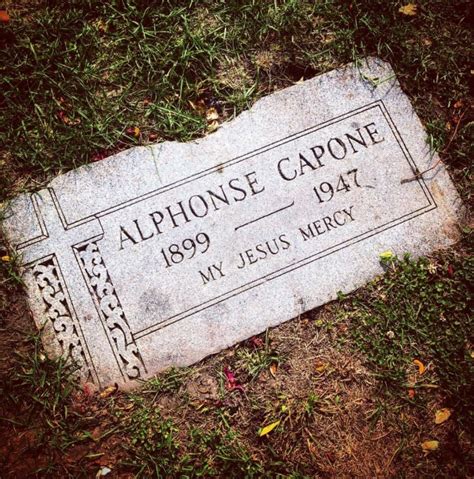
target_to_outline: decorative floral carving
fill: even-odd
[[[46,259],[36,263],[32,268],[32,272],[44,303],[45,307],[45,316],[50,320],[57,339],[61,346],[63,355],[65,359],[73,362],[78,368],[75,374],[81,379],[87,381],[92,381],[92,374],[83,347],[76,317],[71,302],[64,285],[58,267],[56,256],[52,255]]]
[[[123,310],[105,265],[101,254],[96,243],[91,242],[77,248],[78,255],[84,268],[91,292],[95,298],[101,318],[110,334],[111,342],[116,351],[121,364],[122,370],[128,379],[136,379],[141,377],[144,370],[144,365]]]

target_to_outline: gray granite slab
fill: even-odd
[[[376,59],[368,59],[293,86],[263,98],[250,109],[206,138],[184,144],[172,142],[134,148],[56,178],[44,190],[19,197],[10,204],[2,226],[12,247],[21,255],[29,302],[49,355],[66,355],[79,363],[81,379],[102,387],[115,382],[128,389],[170,365],[187,365],[335,298],[339,291],[348,293],[382,272],[378,255],[384,251],[421,255],[456,242],[460,201],[445,168],[427,148],[425,131],[389,65]],[[421,179],[413,179],[414,174],[438,164]]]

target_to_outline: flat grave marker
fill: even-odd
[[[35,323],[42,329],[45,348],[52,356],[66,355],[78,363],[81,380],[94,383],[100,388],[115,382],[128,389],[169,366],[187,365],[336,298],[338,292],[350,292],[382,272],[378,255],[386,250],[421,255],[453,243],[457,238],[457,223],[461,204],[445,168],[428,149],[423,128],[407,97],[402,92],[389,65],[372,57],[359,65],[352,64],[265,97],[244,113],[204,139],[187,143],[168,142],[132,149],[58,177],[38,193],[21,195],[9,205],[2,225],[10,245],[22,256],[22,270]],[[437,165],[421,177],[415,175]]]

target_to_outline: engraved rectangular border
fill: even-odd
[[[304,266],[396,226],[435,209],[437,205],[422,177],[416,179],[428,202],[427,205],[349,239],[306,257],[231,290],[218,296],[133,333],[133,338],[137,340],[197,313],[265,283]],[[251,158],[284,144],[302,137],[341,121],[374,108],[379,108],[394,136],[403,154],[415,175],[417,171],[417,167],[406,146],[401,135],[382,99],[378,100],[366,106],[336,117],[331,120],[307,129],[244,155],[219,165],[221,172],[223,167],[232,165]],[[187,178],[171,187],[166,187],[166,192],[194,180],[215,172],[218,168],[212,168],[211,171],[202,172]],[[147,194],[147,198],[153,195]]]
[[[416,166],[402,138],[400,133],[382,99],[380,99],[340,115],[314,126],[301,131],[210,168],[201,171],[139,196],[70,223],[68,222],[55,193],[54,188],[48,188],[64,224],[65,229],[71,229],[93,220],[100,220],[100,218],[108,215],[206,176],[254,157],[260,154],[324,128],[374,108],[379,108],[414,174],[418,171]],[[236,288],[216,297],[133,333],[134,340],[138,339],[203,310],[280,276],[372,236],[437,208],[436,204],[423,178],[416,178],[418,183],[428,201],[428,205],[378,227],[367,231],[350,239],[290,264],[282,268]]]

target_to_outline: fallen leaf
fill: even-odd
[[[317,361],[315,365],[315,370],[320,373],[324,372],[324,371],[327,367],[327,363],[325,363],[321,361]]]
[[[94,388],[93,384],[89,383],[85,383],[82,389],[84,396],[89,397],[91,397],[94,391]]]
[[[269,370],[272,376],[275,378],[278,367],[277,363],[272,363],[269,368]]]
[[[415,393],[416,394],[414,389],[410,388],[408,391],[408,395],[410,399],[413,399],[415,397]]]
[[[96,475],[96,478],[104,477],[105,476],[112,472],[113,471],[109,468],[105,466],[99,469]]]
[[[118,388],[117,385],[113,385],[106,388],[102,391],[100,392],[99,396],[102,398],[106,398],[108,397],[117,391]]]
[[[451,410],[448,408],[443,408],[441,409],[436,411],[435,414],[435,424],[441,424],[447,420],[451,415]]]
[[[418,373],[421,375],[423,375],[426,370],[426,368],[424,364],[420,361],[420,360],[416,359],[412,362],[418,367]]]
[[[410,16],[415,16],[417,13],[417,5],[415,4],[410,3],[406,5],[401,7],[400,6],[399,12],[405,15]]]
[[[210,122],[218,119],[219,117],[219,115],[216,109],[217,108],[212,107],[208,109],[206,113],[206,120]]]
[[[244,389],[242,385],[240,385],[235,375],[229,368],[225,367],[223,371],[225,375],[227,380],[226,387],[229,391],[238,390],[244,393]]]
[[[108,154],[107,150],[106,150],[99,152],[93,155],[91,159],[93,162],[99,161],[103,159],[108,156]]]
[[[135,137],[136,138],[138,138],[140,135],[140,130],[137,126],[133,127],[127,128],[126,133]]]
[[[266,435],[276,428],[280,423],[282,421],[278,420],[264,427],[260,430],[259,435],[261,437]]]
[[[5,10],[0,10],[0,22],[4,23],[8,23],[10,21],[10,17],[7,11]]]
[[[258,349],[263,347],[264,345],[264,343],[262,339],[256,336],[254,336],[250,338],[249,341],[253,347]]]
[[[219,122],[216,120],[215,120],[208,124],[207,131],[209,132],[213,132],[218,129],[219,125]]]
[[[421,444],[422,450],[426,453],[437,450],[439,446],[439,441],[435,440],[429,440],[422,443]]]
[[[77,125],[81,123],[81,121],[79,118],[75,119],[71,119],[66,113],[64,110],[60,110],[57,115],[64,124],[72,126]]]
[[[380,259],[385,261],[390,260],[394,256],[392,252],[393,251],[388,250],[387,251],[380,253],[379,258],[380,256]]]
[[[462,107],[463,105],[463,101],[461,100],[459,100],[455,102],[453,106],[454,106],[455,109],[458,109]]]
[[[190,100],[189,99],[189,103],[192,109],[196,111],[200,114],[203,114],[207,110],[205,102],[201,99],[195,103]]]
[[[1,257],[2,262],[9,262],[11,261],[11,257],[7,255]]]

